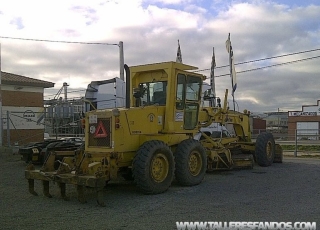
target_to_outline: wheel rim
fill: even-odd
[[[197,151],[192,151],[189,158],[189,167],[190,173],[194,176],[196,176],[201,172],[202,164],[201,154]]]
[[[272,156],[272,145],[271,141],[269,141],[267,142],[266,151],[267,157],[270,159]]]
[[[151,175],[154,181],[158,183],[163,182],[167,177],[169,170],[169,163],[167,158],[164,154],[160,153],[159,153],[155,155],[151,163]]]

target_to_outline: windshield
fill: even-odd
[[[139,86],[141,93],[142,91],[142,95],[141,102],[142,100],[142,105],[154,105],[152,104],[165,105],[166,103],[166,90],[167,82],[152,82],[150,83],[141,83]]]

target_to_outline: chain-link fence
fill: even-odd
[[[303,141],[315,141],[315,142],[320,140],[320,129],[296,129],[276,130],[265,130],[254,129],[252,132],[252,138],[256,138],[261,132],[269,132],[273,134],[275,140],[282,141],[298,141],[303,143]]]
[[[75,112],[68,114],[70,116],[58,116],[54,113],[46,111],[42,112],[34,112],[31,110],[25,110],[24,112],[10,111],[3,111],[2,117],[3,121],[3,131],[2,129],[3,146],[19,146],[27,144],[31,142],[39,142],[44,140],[44,138],[78,137],[84,137],[84,130],[81,124],[81,120],[83,116],[82,112],[75,113]],[[320,129],[299,129],[291,130],[285,129],[287,130],[266,130],[269,132],[273,133],[275,141],[283,145],[295,145],[295,149],[297,149],[299,145],[320,146]],[[265,129],[258,130],[257,128],[252,131],[252,139],[254,139],[262,132],[266,132]]]
[[[280,144],[284,152],[290,153],[294,156],[303,155],[310,155],[308,156],[320,155],[320,129],[296,129],[292,130],[288,130],[282,131],[279,130],[267,131],[272,133],[274,137],[276,143]],[[257,138],[257,137],[262,130],[256,130],[252,136],[253,139]]]
[[[51,116],[48,112],[35,112],[31,110],[26,110],[23,112],[9,111],[5,111],[2,116],[3,131],[2,129],[3,146],[24,145],[31,142],[39,142],[44,140],[44,138],[76,137],[84,137],[84,131],[81,125],[82,114],[78,113],[78,114],[75,113],[70,116],[66,117]]]

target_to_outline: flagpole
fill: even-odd
[[[211,105],[209,106],[214,107],[216,106],[215,98],[216,99],[215,85],[214,70],[214,69],[216,65],[215,61],[215,57],[214,46],[213,48],[213,53],[211,65],[210,82],[211,89],[212,91],[213,97],[210,101]]]
[[[233,56],[232,52],[233,52],[231,48],[231,43],[230,34],[229,32],[228,39],[230,43],[229,57],[230,73],[231,80],[232,86],[232,90],[233,106],[235,112],[235,104],[234,94],[233,87],[234,89],[233,75],[233,71],[232,54]]]

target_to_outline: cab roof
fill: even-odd
[[[180,63],[171,61],[169,62],[165,62],[148,64],[133,66],[129,67],[132,72],[139,72],[152,71],[164,69],[177,69],[185,71],[186,70],[195,70],[199,68],[197,67]]]

